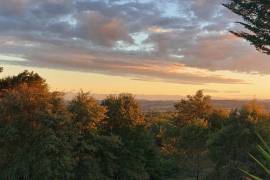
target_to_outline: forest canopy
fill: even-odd
[[[266,177],[262,170],[249,158],[248,153],[256,151],[256,145],[259,141],[254,132],[259,132],[269,143],[270,137],[268,132],[270,128],[269,115],[258,102],[253,101],[239,109],[227,110],[217,108],[212,105],[211,97],[204,95],[202,90],[193,95],[188,96],[177,103],[173,112],[142,112],[138,103],[134,96],[130,94],[111,95],[100,102],[95,99],[89,93],[79,92],[70,102],[64,99],[63,93],[50,91],[45,80],[36,73],[25,71],[16,76],[1,78],[0,83],[0,144],[0,176],[5,179],[95,179],[130,180],[186,179],[190,178],[199,179],[239,179],[246,176],[238,169],[240,168],[255,172],[262,177]]]

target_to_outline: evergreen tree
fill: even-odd
[[[237,14],[241,16],[244,20],[244,22],[238,22],[246,28],[249,32],[237,32],[233,31],[234,34],[245,39],[255,46],[257,50],[258,50],[269,55],[270,55],[270,0],[229,0],[229,2],[225,4],[224,5],[232,11]]]

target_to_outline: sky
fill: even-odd
[[[266,99],[270,98],[270,58],[254,49],[249,43],[231,34],[229,30],[242,31],[242,27],[236,23],[240,18],[221,5],[227,0],[0,0],[0,66],[4,66],[4,72],[0,74],[0,77],[17,74],[25,69],[36,72],[46,79],[51,89],[68,92],[88,91],[94,94],[112,94],[126,92],[138,95],[168,97],[183,96],[189,94],[193,94],[198,90],[203,89],[205,93],[217,98],[236,99]]]

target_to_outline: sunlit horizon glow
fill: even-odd
[[[192,94],[201,89],[206,93],[217,99],[270,99],[270,86],[267,82],[270,78],[270,57],[256,51],[250,44],[228,32],[232,29],[236,30],[242,28],[234,23],[240,19],[221,5],[224,0],[197,0],[185,1],[173,0],[168,2],[149,0],[145,1],[121,0],[117,1],[93,0],[38,0],[10,1],[0,0],[0,64],[4,69],[0,76],[16,75],[24,70],[35,71],[47,80],[51,90],[55,90],[67,92],[89,91],[93,94],[116,94],[124,92],[134,94],[140,97],[147,97],[155,99],[171,99]]]
[[[78,72],[63,70],[57,70],[45,68],[40,68],[24,66],[8,65],[4,65],[4,72],[0,74],[3,77],[15,75],[25,70],[37,72],[43,77],[45,78],[49,85],[49,88],[54,91],[62,91],[66,93],[77,93],[82,90],[90,93],[99,97],[99,95],[104,95],[124,93],[131,93],[141,99],[160,100],[177,100],[189,94],[193,94],[198,90],[204,90],[205,94],[211,95],[213,99],[245,99],[249,100],[254,99],[270,99],[269,93],[270,87],[265,85],[265,81],[270,78],[269,74],[266,76],[246,74],[239,74],[239,77],[244,78],[250,82],[245,84],[231,85],[215,84],[197,85],[183,84],[154,81],[144,81],[128,77],[118,76],[113,76],[94,73]],[[223,72],[223,74],[227,74],[233,76],[239,73]],[[244,93],[240,90],[252,87],[252,89],[247,89]],[[256,87],[251,84],[257,83]],[[260,95],[255,94],[256,90]]]

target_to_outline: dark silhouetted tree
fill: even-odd
[[[0,93],[16,87],[23,84],[27,84],[29,86],[31,85],[40,86],[40,88],[47,88],[47,85],[44,79],[39,76],[39,74],[33,72],[25,71],[15,76],[5,77],[7,78],[0,79]]]
[[[258,50],[269,55],[270,55],[270,0],[228,0],[229,2],[223,5],[225,6],[235,13],[241,16],[244,20],[244,22],[238,22],[242,25],[249,31],[247,32],[238,32],[232,31],[232,33],[236,35],[245,39],[255,46],[257,50]]]

